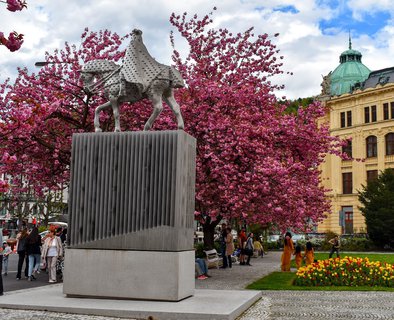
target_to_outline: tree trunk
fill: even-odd
[[[204,224],[203,222],[202,224],[204,236],[203,240],[204,242],[204,249],[207,250],[214,249],[214,241],[215,229],[222,219],[223,218],[220,214],[216,219],[214,222],[210,217],[206,217]]]

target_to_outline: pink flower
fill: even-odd
[[[19,49],[21,46],[23,42],[23,34],[19,34],[15,32],[10,33],[8,39],[4,37],[4,35],[1,31],[0,33],[0,44],[4,45],[12,52],[13,52]]]
[[[9,185],[7,181],[1,180],[0,181],[0,193],[4,193],[8,191]]]
[[[8,10],[13,12],[17,11],[21,11],[22,9],[27,7],[26,2],[21,0],[7,0],[7,8]]]

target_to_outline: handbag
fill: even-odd
[[[40,270],[45,270],[47,266],[46,259],[42,259],[40,268],[42,269]]]

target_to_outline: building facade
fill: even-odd
[[[379,172],[387,168],[394,168],[394,67],[370,72],[361,62],[361,53],[351,48],[351,43],[349,39],[349,49],[341,54],[339,66],[325,77],[322,86],[322,93],[318,98],[330,109],[323,120],[329,123],[332,135],[345,139],[350,139],[349,143],[343,147],[343,151],[356,160],[343,160],[334,155],[327,155],[324,162],[321,166],[322,185],[331,190],[328,194],[331,201],[331,211],[328,216],[317,228],[318,232],[332,231],[341,234],[348,234],[366,232],[365,220],[359,209],[358,192],[369,180],[377,178]]]

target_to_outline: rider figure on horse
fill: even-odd
[[[119,96],[123,96],[126,95],[126,87],[127,83],[132,83],[137,86],[141,94],[145,92],[148,88],[150,83],[154,79],[164,70],[166,66],[159,63],[150,55],[142,40],[142,31],[137,29],[132,30],[132,38],[124,56],[123,65],[120,71],[120,77],[121,79]]]

